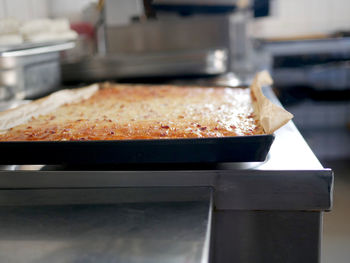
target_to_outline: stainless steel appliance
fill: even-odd
[[[119,79],[141,77],[174,77],[200,75],[216,75],[234,71],[237,74],[251,73],[253,69],[250,58],[252,54],[252,46],[247,35],[247,23],[252,17],[253,2],[249,1],[238,1],[234,0],[226,1],[153,1],[145,1],[143,6],[140,1],[119,1],[106,0],[104,4],[104,11],[101,16],[101,23],[97,30],[98,55],[77,61],[63,64],[62,70],[64,81],[89,81],[114,78]]]

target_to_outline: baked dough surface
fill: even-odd
[[[190,87],[168,86],[104,84],[88,98],[85,98],[81,101],[61,105],[50,113],[34,116],[24,123],[11,128],[0,135],[0,141],[54,141],[77,140],[109,140],[142,139],[189,138],[215,137],[264,134],[264,130],[255,115],[251,100],[250,89],[214,87],[209,88],[201,87]]]

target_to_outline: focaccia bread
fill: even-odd
[[[281,121],[268,130],[263,127],[262,123],[272,124],[266,118],[266,112],[258,102],[264,98],[259,87],[266,82],[266,75],[258,75],[250,89],[215,87],[191,87],[160,85],[134,85],[108,84],[94,85],[81,89],[60,91],[40,100],[0,114],[0,141],[26,141],[99,140],[152,139],[218,137],[244,135],[252,135],[272,133],[274,129],[279,128]],[[274,105],[278,111],[287,114],[288,120],[293,116],[281,108]],[[263,100],[263,103],[270,105],[270,101]],[[260,118],[261,114],[265,118]]]

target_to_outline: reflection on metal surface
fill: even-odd
[[[203,251],[206,247],[207,227],[210,223],[208,216],[210,207],[209,200],[205,202],[171,203],[136,204],[75,205],[0,207],[0,258],[0,262],[117,262],[143,262],[147,263],[180,262],[208,262],[206,255]]]
[[[292,41],[270,42],[266,42],[266,50],[275,56],[280,55],[295,55],[308,54],[306,55],[315,54],[326,54],[330,52],[330,51],[335,52],[350,52],[350,40],[349,36],[344,38],[336,38],[328,39],[310,40]]]
[[[43,46],[39,46],[35,47],[35,46],[28,48],[21,49],[7,50],[1,51],[0,49],[0,57],[16,57],[34,55],[38,55],[48,53],[61,51],[69,49],[74,47],[75,46],[74,42],[66,42],[68,43],[50,44],[52,45]]]
[[[300,211],[219,211],[215,214],[214,227],[216,235],[213,244],[214,262],[227,263],[237,262],[238,263],[292,263],[296,262],[301,263],[319,262],[321,237],[320,234],[322,213],[314,211],[310,212]]]
[[[227,68],[227,50],[223,49],[209,49],[207,50],[183,51],[175,51],[167,53],[131,54],[126,55],[116,54],[103,57],[93,57],[77,63],[67,63],[62,66],[62,71],[63,81],[92,81],[110,79],[116,79],[140,77],[155,77],[186,76],[195,74],[200,75],[214,75],[226,72]]]
[[[30,42],[25,43],[17,44],[16,45],[0,46],[0,52],[9,52],[23,50],[33,49],[52,46],[57,46],[65,48],[66,47],[70,47],[70,46],[75,43],[72,41],[48,41],[50,42],[32,43],[28,43]]]
[[[42,169],[45,165],[15,165],[14,170],[20,170],[33,171],[37,171]]]

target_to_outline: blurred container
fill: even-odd
[[[317,101],[307,100],[295,105],[287,107],[287,110],[293,113],[294,117],[293,121],[300,130],[304,137],[307,141],[311,148],[320,159],[332,160],[339,159],[346,159],[350,157],[350,131],[349,127],[350,121],[350,101]]]
[[[287,108],[295,115],[293,120],[296,125],[304,129],[315,129],[322,128],[320,129],[331,128],[341,128],[346,127],[347,123],[350,123],[350,101],[332,101],[334,102],[326,101],[314,101],[308,100]]]
[[[325,160],[342,160],[349,159],[350,155],[350,130],[345,127],[340,128],[330,129],[302,129],[301,132],[311,148],[317,156],[319,158]]]
[[[24,98],[40,96],[53,90],[59,86],[61,82],[60,71],[60,56],[59,52],[74,47],[74,42],[64,42],[62,43],[25,44],[8,47],[1,47],[0,52],[0,100],[22,99]]]
[[[341,90],[350,89],[350,61],[343,61],[341,62],[336,62],[321,64],[322,65],[305,66],[294,68],[278,68],[274,69],[274,80],[276,84],[280,87],[292,86],[296,86],[300,85],[314,87],[312,88],[323,90]]]

